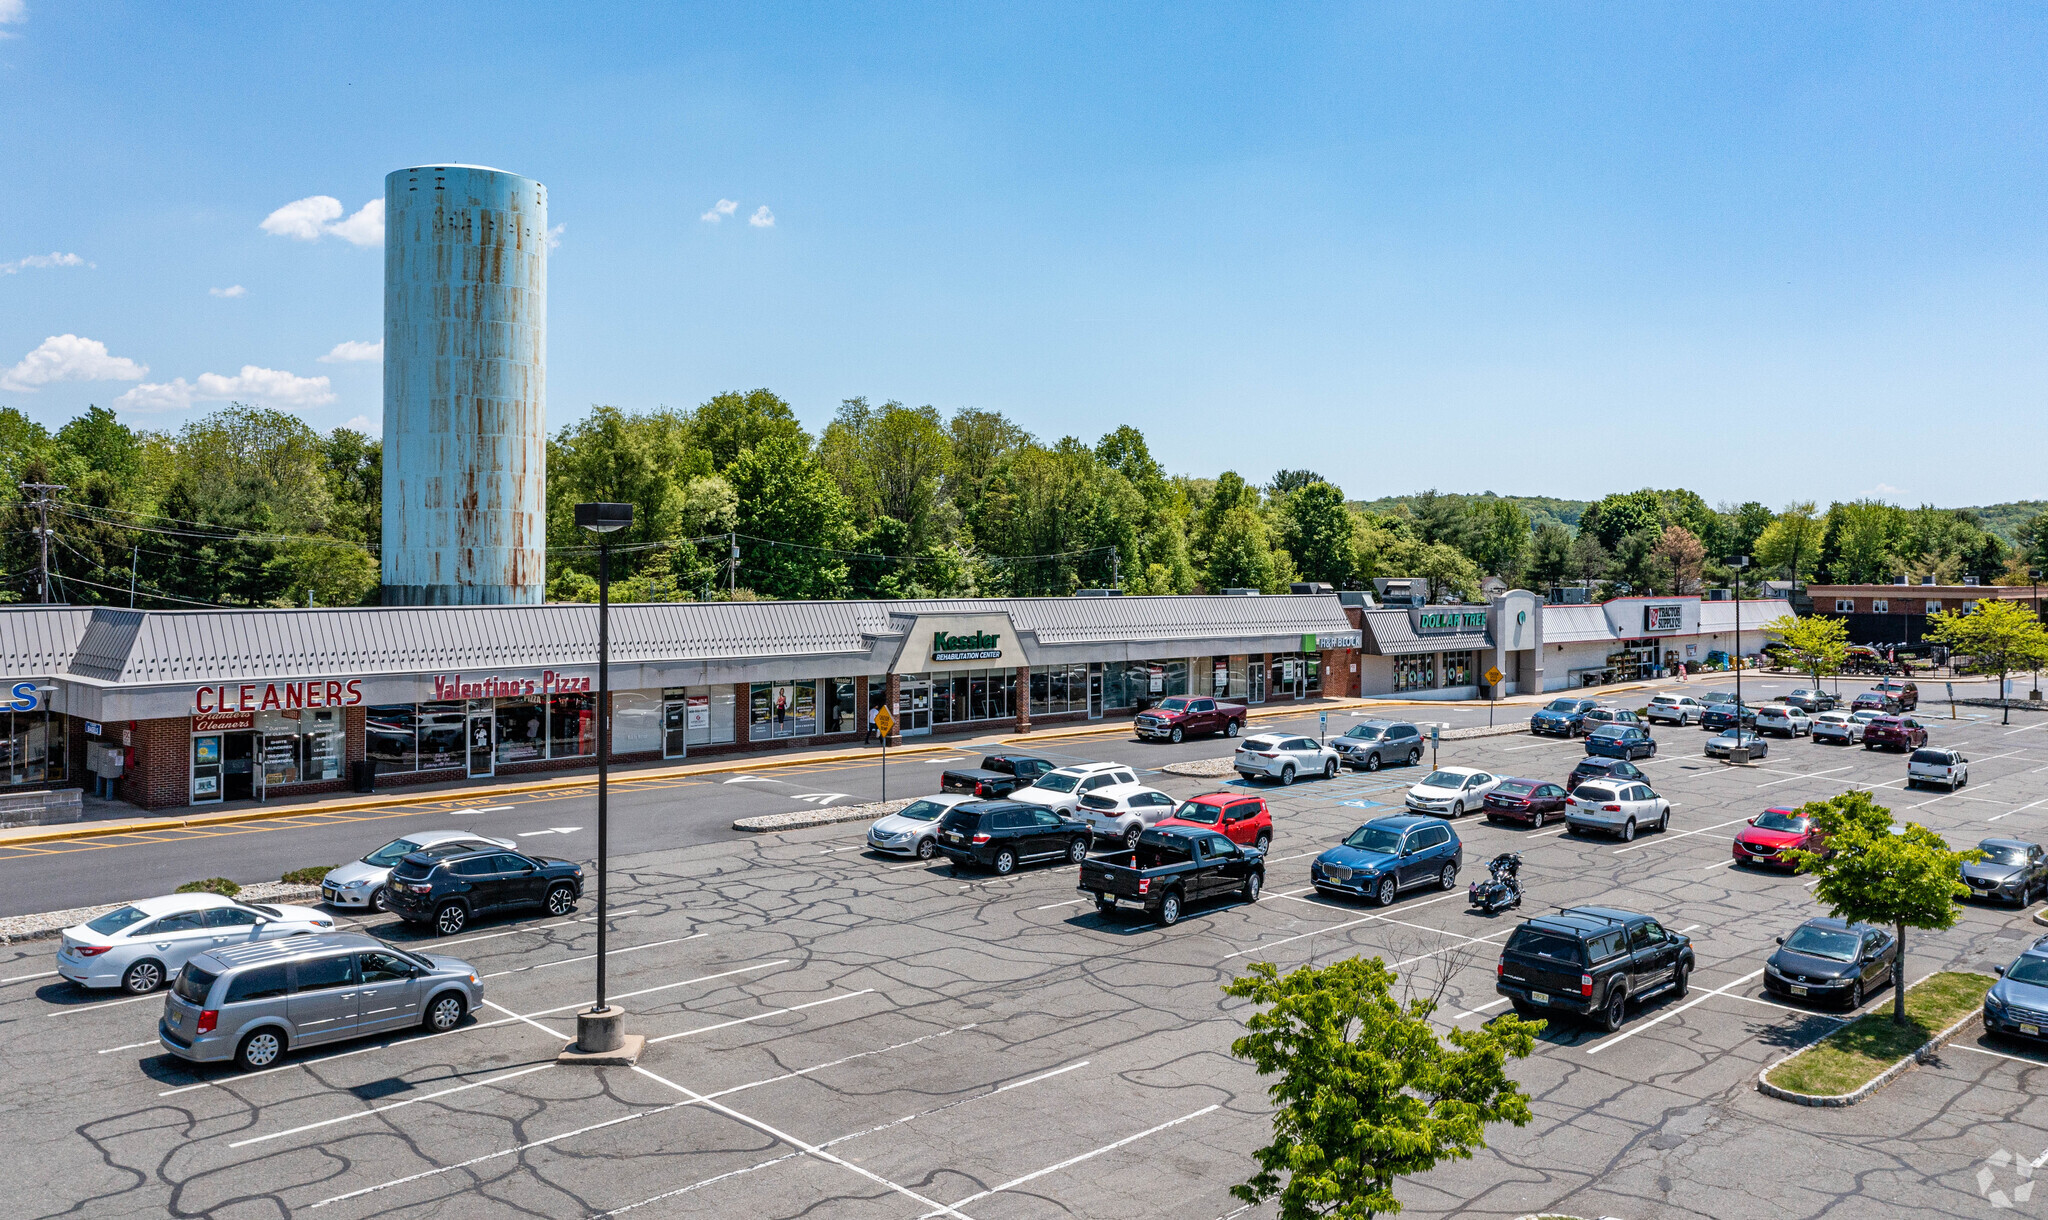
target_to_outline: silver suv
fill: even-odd
[[[333,934],[217,948],[188,959],[167,995],[158,1040],[170,1054],[192,1062],[233,1062],[247,1072],[272,1066],[290,1049],[421,1026],[437,1032],[451,1030],[482,1001],[482,988],[474,968],[456,958],[408,952],[361,934]]]

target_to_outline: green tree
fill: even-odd
[[[1276,472],[1267,486],[1267,493],[1277,499],[1291,494],[1314,484],[1328,482],[1313,470],[1301,469],[1284,469]]]
[[[737,531],[741,536],[741,582],[765,596],[780,598],[826,598],[845,596],[848,574],[844,556],[834,553],[849,541],[848,505],[838,487],[799,437],[774,433],[741,451],[724,472],[737,498]]]
[[[1350,583],[1356,566],[1351,516],[1341,491],[1326,482],[1317,481],[1293,491],[1287,499],[1284,541],[1304,580],[1326,582],[1340,588]]]
[[[1752,555],[1763,532],[1776,520],[1776,515],[1767,506],[1759,502],[1751,501],[1719,514],[1722,526],[1722,549],[1717,550],[1715,558],[1724,559],[1742,555]]]
[[[1825,674],[1838,672],[1846,660],[1848,627],[1846,620],[1816,615],[1801,618],[1794,615],[1785,615],[1764,624],[1763,631],[1779,638],[1793,654],[1801,669],[1809,675],[1817,687]]]
[[[1432,996],[1397,1001],[1391,990],[1397,975],[1380,959],[1351,957],[1323,967],[1303,966],[1281,976],[1271,963],[1258,963],[1224,987],[1225,994],[1264,1006],[1246,1021],[1247,1033],[1233,1042],[1232,1052],[1275,1080],[1267,1092],[1275,1105],[1272,1142],[1253,1153],[1260,1170],[1232,1193],[1252,1205],[1278,1197],[1279,1220],[1364,1220],[1402,1210],[1394,1189],[1398,1178],[1428,1171],[1444,1160],[1469,1159],[1492,1123],[1528,1124],[1530,1098],[1506,1072],[1507,1059],[1529,1056],[1543,1024],[1506,1014],[1476,1029],[1452,1028],[1441,1038],[1428,1021],[1437,1004]]]
[[[1798,871],[1818,876],[1813,896],[1835,918],[1894,928],[1897,946],[1894,972],[1894,1023],[1905,1026],[1906,928],[1941,931],[1952,927],[1958,918],[1956,900],[1968,891],[1959,879],[1963,863],[1981,858],[1979,851],[1952,852],[1938,835],[1914,822],[1895,832],[1891,810],[1876,804],[1870,791],[1853,790],[1800,807],[1826,839],[1826,852],[1788,852]]]
[[[938,410],[929,406],[913,409],[893,401],[872,409],[863,397],[846,400],[819,442],[819,456],[858,516],[881,515],[903,524],[905,550],[919,550],[934,541],[941,530],[935,518],[952,458],[951,445]]]
[[[1569,571],[1577,579],[1588,582],[1606,579],[1612,570],[1613,562],[1611,553],[1595,534],[1583,530],[1573,539],[1570,549]]]
[[[1569,529],[1554,523],[1546,523],[1536,529],[1532,539],[1527,575],[1531,584],[1539,590],[1558,584],[1568,578],[1573,569],[1571,550],[1573,542]]]
[[[1212,594],[1228,588],[1255,588],[1276,593],[1279,578],[1269,531],[1264,518],[1250,503],[1241,500],[1222,516],[1214,528],[1204,574],[1204,585]]]
[[[1816,573],[1823,524],[1817,519],[1815,503],[1795,502],[1772,520],[1758,535],[1753,546],[1754,563],[1762,570],[1777,573],[1796,583],[1806,582]]]
[[[714,469],[722,472],[742,451],[772,437],[798,441],[808,450],[811,441],[786,401],[764,388],[749,391],[721,393],[703,404],[687,417],[696,445],[710,453]]]
[[[1427,583],[1429,602],[1441,603],[1449,593],[1456,592],[1464,601],[1475,602],[1479,599],[1479,570],[1458,548],[1442,543],[1422,546],[1416,551],[1408,574],[1422,579]]]
[[[1464,550],[1484,573],[1498,575],[1512,580],[1519,574],[1527,557],[1530,540],[1530,525],[1527,513],[1513,501],[1495,498],[1477,501],[1470,506]]]
[[[1998,675],[2001,704],[2005,705],[2006,682],[2011,672],[2035,671],[2048,664],[2048,634],[2032,606],[2005,599],[1981,599],[1973,610],[1939,612],[1928,616],[1926,637],[1946,646],[1968,672]],[[2010,706],[2002,706],[2002,723],[2010,724]]]
[[[86,412],[73,418],[60,427],[55,436],[57,445],[75,455],[86,468],[103,473],[122,483],[132,482],[139,473],[142,447],[139,438],[116,418],[112,410],[90,405]]]

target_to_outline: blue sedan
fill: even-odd
[[[1630,759],[1656,756],[1657,744],[1647,730],[1636,724],[1608,724],[1598,728],[1586,736],[1584,747],[1587,755]]]

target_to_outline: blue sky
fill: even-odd
[[[1690,485],[1712,500],[1856,497],[1965,504],[2044,495],[2029,460],[2048,444],[2043,222],[2048,9],[1957,5],[871,6],[428,4],[156,6],[0,1],[0,401],[53,424],[95,401],[165,429],[234,395],[291,407],[321,428],[382,416],[377,363],[322,358],[381,337],[381,247],[357,214],[392,168],[449,161],[490,164],[545,181],[562,240],[550,263],[549,413],[556,427],[597,404],[690,406],[723,389],[770,386],[818,428],[846,396],[1002,410],[1046,440],[1139,425],[1169,468],[1199,474],[1310,466],[1361,498],[1426,488],[1586,496],[1644,485]],[[331,196],[363,245],[314,225],[308,241],[261,227],[281,206]]]

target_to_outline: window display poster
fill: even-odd
[[[1151,694],[1160,694],[1164,692],[1165,678],[1165,666],[1156,664],[1149,667],[1149,689]]]
[[[813,736],[817,731],[816,685],[810,681],[794,686],[793,736]]]
[[[711,717],[710,698],[708,694],[686,695],[687,719],[687,727],[691,730],[709,730]]]
[[[218,792],[219,788],[218,775],[196,775],[193,780],[193,793],[195,797],[212,795]]]
[[[194,739],[194,762],[201,765],[218,763],[221,759],[221,743],[219,737],[201,737]]]

